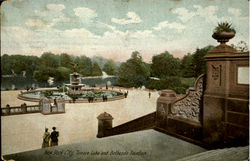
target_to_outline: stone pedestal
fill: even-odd
[[[164,90],[162,91],[161,92],[160,96],[157,100],[157,107],[156,112],[157,110],[156,114],[157,126],[159,126],[163,128],[164,128],[165,125],[167,125],[167,120],[168,110],[169,112],[173,102],[177,99],[176,94],[173,90]]]
[[[57,105],[57,111],[60,112],[65,112],[65,102],[63,98],[60,97],[56,99]]]
[[[203,135],[205,143],[214,144],[219,144],[228,140],[245,140],[242,142],[247,142],[248,138],[248,107],[249,87],[248,83],[244,84],[239,81],[241,77],[249,73],[241,74],[239,73],[240,69],[249,67],[249,53],[239,53],[231,47],[225,44],[220,44],[206,55],[206,88],[204,96],[203,117]]]
[[[105,112],[101,114],[97,117],[98,121],[98,132],[97,137],[100,138],[105,136],[105,132],[107,129],[111,129],[112,127],[112,123],[113,117],[109,114]]]
[[[27,113],[27,106],[24,102],[24,104],[21,104],[21,109],[22,113]]]
[[[50,103],[50,100],[45,97],[43,97],[40,101],[39,103],[42,115],[43,114],[50,114],[52,111]]]
[[[6,106],[6,114],[9,115],[10,113],[10,105],[8,103]]]

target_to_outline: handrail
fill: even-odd
[[[148,114],[144,116],[138,118],[125,123],[109,129],[106,129],[104,137],[109,136],[121,134],[126,133],[138,131],[143,130],[154,128],[156,124],[156,112],[155,112]]]

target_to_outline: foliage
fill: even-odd
[[[136,51],[132,53],[131,58],[126,61],[126,62],[121,64],[118,75],[118,85],[126,87],[139,87],[144,86],[147,80],[150,75],[150,70],[146,64],[147,63],[143,62],[142,58],[139,52]]]
[[[189,87],[193,87],[195,83],[196,79],[197,78],[192,77],[190,78],[181,78],[181,83]]]
[[[249,51],[247,43],[244,41],[240,41],[240,43],[239,41],[237,45],[231,44],[231,48],[232,47],[241,52],[248,52]]]
[[[65,87],[60,87],[58,90],[58,92],[67,92],[69,90]]]
[[[103,71],[104,71],[109,75],[115,75],[116,73],[115,65],[114,64],[113,60],[110,59],[105,65],[104,63],[104,66]]]
[[[192,65],[193,75],[191,76],[196,77],[197,77],[202,74],[205,74],[206,70],[205,56],[209,50],[210,51],[212,48],[213,50],[213,46],[207,46],[207,47],[200,49],[196,49],[195,53],[193,54]]]
[[[94,63],[92,69],[92,76],[101,76],[102,75],[102,71],[98,64],[95,62]]]
[[[78,57],[75,59],[75,63],[79,64],[78,65],[78,70],[81,75],[82,73],[82,76],[91,76],[92,74],[92,63],[91,59],[85,56],[80,56],[82,57]]]
[[[26,71],[26,75],[32,75],[33,72],[39,68],[39,58],[35,56],[29,56],[15,55],[11,55],[3,54],[5,55],[1,56],[1,74],[6,75],[8,75],[13,74],[12,71],[16,73],[15,74],[21,74],[22,71]]]
[[[152,76],[153,76],[157,77],[162,78],[166,76],[177,76],[179,72],[180,66],[180,62],[178,58],[174,58],[169,52],[165,51],[165,52],[158,55],[152,57]]]
[[[180,66],[182,75],[184,77],[192,77],[194,74],[194,72],[192,68],[192,63],[193,55],[189,53],[182,58]]]
[[[69,76],[72,71],[68,68],[64,67],[58,67],[58,69],[57,67],[53,76],[55,80],[56,81],[69,80]]]
[[[236,33],[235,29],[232,27],[232,24],[230,24],[227,22],[222,22],[217,24],[219,25],[214,29],[214,33],[218,33],[216,34],[223,32],[232,32]]]
[[[48,77],[54,77],[56,74],[56,70],[55,72],[54,68],[46,67],[40,67],[40,69],[34,72],[33,76],[35,79],[36,80],[39,82],[48,82],[46,81],[50,78]]]
[[[40,58],[40,67],[43,67],[56,68],[59,66],[60,60],[60,56],[58,55],[56,55],[50,52],[46,52],[42,54]]]
[[[172,76],[170,77],[165,77],[164,79],[158,80],[149,80],[146,85],[146,88],[151,89],[155,89],[159,90],[168,89],[174,90],[177,94],[184,93],[186,92],[186,90],[189,86],[185,84],[182,84],[181,82],[181,78],[179,77],[174,76],[174,77]]]
[[[60,67],[64,67],[70,69],[72,71],[73,71],[73,67],[72,63],[73,65],[73,60],[71,56],[66,53],[62,53],[60,56],[60,61],[59,65]]]
[[[53,91],[46,91],[42,93],[45,97],[48,97],[53,96]]]

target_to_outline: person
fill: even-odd
[[[55,97],[54,100],[54,106],[57,106],[57,102]]]
[[[48,128],[45,128],[45,133],[44,131],[43,139],[42,148],[44,148],[49,147],[50,135],[49,131],[48,133]]]
[[[58,145],[58,141],[59,133],[60,132],[56,131],[56,127],[51,128],[53,129],[53,132],[51,132],[51,146],[57,146]]]
[[[125,92],[124,96],[125,94],[125,98],[127,98],[127,93]]]
[[[151,96],[151,92],[149,92],[149,99]]]

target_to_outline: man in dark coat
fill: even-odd
[[[57,146],[58,145],[58,141],[59,133],[60,132],[56,131],[56,127],[51,128],[53,129],[53,132],[51,132],[51,146]]]

